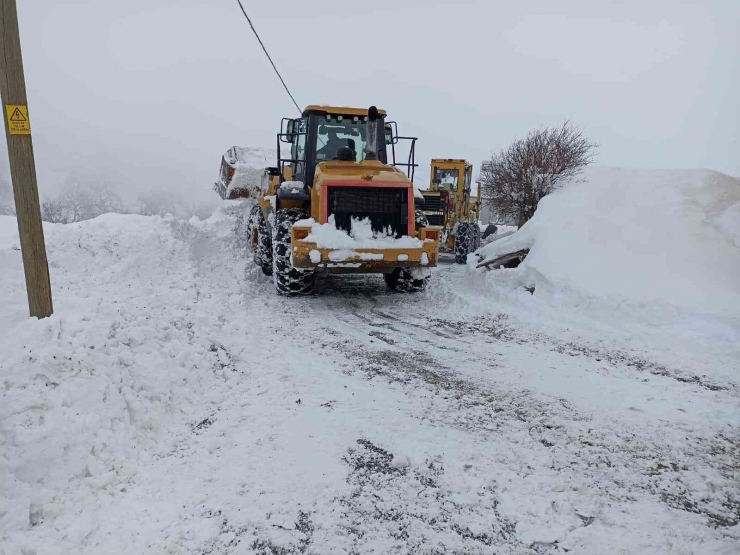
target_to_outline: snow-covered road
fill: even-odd
[[[737,322],[708,317],[684,317],[658,307],[603,307],[597,303],[545,302],[519,288],[491,292],[490,285],[466,268],[444,263],[436,270],[429,291],[416,295],[390,294],[379,276],[326,277],[313,297],[292,299],[277,296],[270,281],[245,256],[233,230],[239,209],[234,205],[206,222],[110,215],[80,224],[47,228],[57,314],[44,321],[25,320],[20,259],[7,219],[2,221],[0,300],[5,308],[0,325],[0,553],[268,553],[584,553],[737,553],[740,540],[740,457]]]

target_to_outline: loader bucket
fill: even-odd
[[[240,198],[255,197],[267,191],[267,184],[266,167],[268,163],[264,155],[260,150],[234,146],[228,150],[222,157],[219,176],[213,188],[223,200],[231,200]]]

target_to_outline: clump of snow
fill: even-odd
[[[343,249],[339,249],[341,250],[336,250],[329,253],[329,257],[330,261],[335,262],[343,262],[351,258],[357,254],[355,251]]]
[[[300,226],[311,226],[311,232],[303,241],[311,243],[316,243],[319,248],[351,249],[384,248],[398,248],[421,249],[423,245],[422,241],[416,238],[404,236],[398,239],[390,234],[380,234],[373,232],[370,220],[352,218],[352,229],[350,234],[336,228],[335,218],[332,214],[326,224],[319,224],[313,218],[298,221],[293,225]]]
[[[402,253],[397,256],[397,260],[400,261],[408,261],[408,255]]]
[[[281,191],[286,191],[291,194],[297,194],[303,191],[304,187],[304,183],[301,181],[284,181],[280,186]]]
[[[673,171],[648,171],[595,168],[586,173],[587,182],[570,184],[543,199],[534,217],[516,233],[485,246],[468,259],[471,265],[522,249],[530,249],[528,256],[519,268],[513,271],[521,284],[546,285],[552,290],[571,290],[589,296],[635,303],[659,303],[708,312],[740,313],[740,183],[737,179],[707,170]],[[511,280],[509,271],[489,273],[490,279]]]
[[[416,267],[408,269],[414,279],[424,279],[431,276],[431,270],[426,267]]]
[[[394,455],[389,467],[396,469],[402,469],[406,468],[411,465],[408,457],[401,455]]]
[[[344,262],[348,260],[358,259],[362,261],[366,261],[383,260],[384,256],[382,253],[367,253],[346,249],[340,249],[329,252],[329,260],[334,263],[340,262]],[[312,250],[309,254],[313,263],[317,263],[321,261],[320,251]],[[317,253],[319,256],[314,256],[310,253]],[[358,264],[351,267],[358,267],[361,265]]]

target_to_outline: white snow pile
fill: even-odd
[[[232,190],[248,190],[253,197],[259,192],[266,190],[266,184],[263,179],[265,174],[264,169],[275,165],[277,158],[277,153],[275,149],[256,147],[240,147],[234,146],[224,154],[224,158],[229,165],[234,168],[235,172],[228,186],[225,182],[225,176],[221,174],[214,188],[223,198],[227,198]]]
[[[0,553],[37,553],[35,548],[24,549],[26,533],[42,523],[65,539],[38,553],[80,553],[76,546],[99,524],[104,505],[129,486],[142,462],[158,458],[175,447],[159,433],[169,423],[205,418],[212,405],[222,399],[223,387],[232,377],[230,357],[219,344],[219,323],[212,293],[216,288],[227,303],[240,293],[244,267],[228,248],[213,249],[220,243],[227,245],[234,240],[235,215],[227,212],[237,203],[227,203],[206,221],[110,214],[76,224],[44,224],[56,314],[42,320],[28,317],[22,267],[15,217],[0,216],[0,410]],[[205,272],[217,274],[221,283],[208,286],[197,277]]]
[[[740,180],[710,170],[632,170],[593,168],[586,175],[586,182],[569,184],[542,200],[534,217],[516,233],[485,246],[468,259],[471,266],[526,247],[531,251],[518,269],[489,272],[486,277],[495,285],[534,286],[541,292],[549,292],[554,297],[572,295],[638,305],[652,303],[695,311],[738,316],[740,312]]]
[[[481,232],[481,245],[487,245],[493,242],[513,234],[518,230],[517,226],[505,225],[496,225],[496,229],[494,233],[492,233],[485,237],[483,236],[490,224],[485,224],[479,221],[478,225]]]
[[[372,230],[370,219],[362,219],[352,218],[351,233],[349,234],[341,230],[337,229],[334,215],[330,215],[326,224],[319,224],[312,218],[298,221],[293,225],[300,226],[311,226],[311,231],[304,241],[311,243],[316,243],[319,248],[352,249],[359,249],[368,248],[372,249],[395,248],[421,249],[424,242],[416,238],[405,236],[398,238],[394,237],[391,232],[377,233]]]
[[[304,189],[304,183],[301,181],[284,181],[280,186],[281,190],[290,194],[296,194],[301,193]]]

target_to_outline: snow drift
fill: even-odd
[[[493,282],[540,286],[543,290],[573,292],[578,295],[638,304],[655,302],[694,311],[733,315],[740,313],[740,180],[708,170],[632,170],[593,168],[586,173],[586,182],[570,184],[542,200],[534,217],[516,233],[485,246],[468,261],[473,266],[519,249],[530,248],[529,255],[518,269],[492,272],[487,275]]]
[[[193,310],[202,300],[209,304],[216,286],[226,299],[240,293],[244,269],[230,248],[240,203],[227,203],[206,221],[113,214],[74,224],[44,224],[56,313],[43,321],[27,317],[16,218],[0,216],[0,391],[0,553],[22,553],[12,548],[25,529],[45,522],[64,532],[64,541],[54,540],[57,550],[42,553],[79,552],[75,544],[96,528],[102,508],[116,492],[125,491],[144,460],[159,457],[174,447],[160,433],[166,423],[203,418],[212,403],[221,401],[224,384],[232,378],[229,357],[219,344],[217,309]],[[219,284],[202,284],[199,276],[215,264]]]

